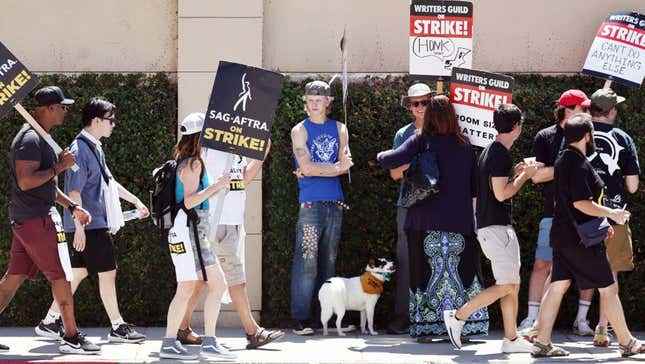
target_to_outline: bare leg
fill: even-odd
[[[5,273],[3,277],[0,281],[0,314],[4,311],[9,304],[13,298],[16,292],[27,277],[24,275],[18,275]]]
[[[205,336],[216,336],[216,326],[220,311],[222,297],[227,288],[224,274],[218,262],[217,263],[206,268],[206,273],[208,278],[207,285],[207,293],[204,304],[204,314]]]
[[[467,320],[470,315],[482,307],[486,307],[503,297],[510,294],[514,289],[515,285],[511,284],[506,285],[495,285],[488,288],[478,294],[456,311],[456,316],[458,320]]]
[[[169,306],[167,318],[166,338],[175,338],[182,319],[187,309],[189,301],[194,292],[196,281],[189,281],[187,282],[180,282],[178,283],[176,292]]]
[[[540,326],[539,324],[537,341],[543,344],[549,344],[551,341],[551,335],[555,320],[557,317],[562,298],[570,286],[571,281],[569,280],[560,281],[552,282],[546,292],[541,304],[539,319]]]
[[[190,327],[191,322],[193,313],[206,286],[205,282],[201,281],[195,281],[195,286],[194,291],[189,300],[186,311],[182,320],[179,328],[184,330]]]
[[[56,303],[57,302],[60,309],[65,332],[65,336],[69,337],[75,335],[77,332],[77,328],[74,315],[74,311],[73,298],[70,283],[63,278],[58,280],[51,282],[52,290]]]
[[[549,279],[550,271],[552,266],[551,262],[538,259],[536,259],[533,268],[530,279],[529,286],[529,301],[534,302],[540,302],[543,296],[546,289],[547,285],[545,285]]]
[[[98,274],[99,278],[99,286],[100,296],[107,314],[111,322],[114,322],[118,320],[123,320],[119,310],[115,283],[116,277],[116,270],[112,270],[107,272],[102,272]]]
[[[607,327],[608,325],[608,320],[607,316],[605,312],[606,308],[603,304],[603,300],[601,298],[600,303],[600,310],[598,326]],[[618,272],[612,272],[617,289],[618,290],[619,288],[617,276]]]
[[[504,331],[504,335],[507,339],[512,340],[517,337],[517,315],[518,301],[519,285],[512,285],[513,287],[511,293],[504,296],[500,299],[500,306],[502,311]]]
[[[233,304],[241,320],[244,329],[247,335],[254,335],[259,327],[252,315],[245,282],[244,283],[229,287],[229,292]]]
[[[618,342],[623,345],[627,345],[632,338],[632,336],[627,326],[621,302],[618,295],[618,285],[615,283],[607,287],[599,289],[601,303],[601,307],[605,307],[605,313],[615,332]]]
[[[84,268],[73,268],[73,278],[71,284],[72,296],[79,286],[82,281],[88,276],[88,271]],[[55,298],[50,307],[51,311],[60,313],[60,309],[57,304]]]

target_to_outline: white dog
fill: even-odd
[[[383,285],[395,271],[393,262],[383,259],[379,259],[376,263],[371,259],[363,275],[351,278],[333,277],[326,281],[320,289],[318,294],[321,310],[321,320],[323,327],[323,335],[328,335],[327,324],[333,313],[337,315],[336,325],[339,336],[346,336],[341,327],[341,322],[346,310],[360,311],[361,327],[361,332],[367,335],[366,320],[368,325],[370,335],[378,335],[373,326],[373,321],[375,306],[383,290]]]

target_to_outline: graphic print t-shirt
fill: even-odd
[[[237,155],[233,155],[233,160],[230,171],[230,189],[225,198],[219,224],[224,225],[242,225],[244,221],[246,194],[246,187],[244,184],[244,171],[248,163],[247,158]],[[229,153],[211,149],[206,149],[203,153],[203,157],[210,180],[214,182],[219,176],[223,175]],[[216,206],[212,202],[210,206]]]
[[[594,139],[596,146],[596,153],[588,157],[591,164],[606,186],[604,198],[602,202],[604,206],[615,209],[624,207],[625,203],[625,195],[626,191],[625,186],[624,176],[635,175],[640,175],[640,169],[637,152],[635,144],[630,136],[622,130],[611,125],[603,123],[594,122]]]

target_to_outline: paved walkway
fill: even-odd
[[[385,363],[389,364],[408,363],[481,363],[485,362],[504,363],[541,363],[546,362],[573,363],[645,363],[645,355],[633,357],[627,360],[620,357],[615,344],[608,348],[594,348],[591,344],[591,338],[581,338],[558,333],[554,340],[572,353],[569,357],[549,360],[534,360],[527,354],[501,354],[501,332],[494,333],[487,337],[474,341],[460,352],[454,351],[447,340],[430,344],[418,344],[406,336],[379,336],[373,337],[349,334],[342,338],[332,335],[325,337],[321,336],[299,337],[289,333],[281,341],[270,344],[260,350],[243,350],[246,342],[238,329],[219,329],[219,338],[238,355],[240,363]],[[116,362],[159,362],[158,352],[163,332],[163,328],[138,328],[147,335],[149,340],[142,344],[106,344],[107,329],[101,328],[92,328],[84,330],[90,339],[102,345],[102,354],[97,356],[59,355],[55,342],[42,340],[33,336],[33,328],[0,328],[0,343],[10,346],[11,350],[0,354],[0,361],[11,360],[23,361]],[[645,333],[638,333],[637,337],[645,339]],[[188,347],[196,352],[199,347]],[[165,363],[171,361],[161,360]]]

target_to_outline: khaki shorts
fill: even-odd
[[[614,235],[612,239],[607,239],[605,242],[608,259],[612,272],[630,271],[634,270],[632,240],[632,234],[628,224],[623,225],[612,225],[614,231]]]
[[[225,276],[228,287],[245,283],[246,279],[244,263],[244,241],[242,233],[243,227],[240,225],[218,225],[215,236],[215,240],[213,246]]]
[[[477,237],[484,255],[490,260],[494,277],[497,285],[510,284],[520,284],[520,251],[517,236],[512,226],[493,225],[477,230]]]

